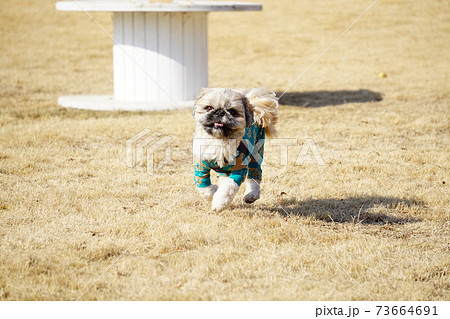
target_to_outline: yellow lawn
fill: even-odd
[[[450,2],[446,0],[381,0],[358,21],[324,56],[320,55],[370,6],[372,0],[263,0],[264,12],[212,13],[209,17],[209,86],[244,87],[268,86],[282,95],[305,70],[309,70],[281,98],[279,129],[281,139],[292,139],[285,166],[280,146],[267,142],[261,199],[252,205],[243,205],[241,189],[230,210],[213,214],[194,190],[191,150],[194,127],[189,110],[158,112],[99,112],[60,108],[56,97],[69,94],[112,94],[112,40],[83,12],[56,12],[54,0],[1,0],[0,7],[0,300],[422,300],[448,300],[450,287],[450,191]],[[145,128],[171,137],[172,161],[151,175],[126,166],[126,141]],[[92,13],[99,24],[112,34],[111,13]]]

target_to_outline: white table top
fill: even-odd
[[[66,1],[60,1],[56,3],[56,9],[62,11],[97,11],[120,12],[186,12],[201,11],[205,12],[212,11],[258,11],[262,10],[262,5],[257,3],[245,2],[240,2],[204,1],[178,1],[171,3],[150,3],[146,0],[95,0],[87,1],[70,0]]]

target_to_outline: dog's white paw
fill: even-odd
[[[212,210],[217,211],[221,211],[228,207],[231,203],[233,201],[234,197],[239,190],[239,187],[234,180],[228,177],[221,177],[219,180],[219,186],[213,197],[212,202]]]
[[[249,204],[254,202],[255,201],[260,198],[260,181],[256,181],[252,179],[247,179],[246,182],[246,187],[243,200],[244,200],[244,202]]]
[[[218,186],[212,184],[206,187],[197,187],[197,190],[200,194],[205,200],[210,201],[212,200],[214,195],[218,188]]]

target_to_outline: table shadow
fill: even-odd
[[[350,103],[365,103],[382,101],[382,94],[380,93],[365,89],[358,90],[349,90],[327,91],[294,92],[288,92],[284,94],[281,92],[277,92],[277,96],[280,96],[279,103],[283,105],[299,106],[304,107],[314,107],[335,106]]]

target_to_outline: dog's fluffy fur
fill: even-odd
[[[215,160],[220,167],[224,167],[228,163],[233,162],[237,154],[237,149],[245,134],[245,129],[255,123],[264,128],[266,137],[274,137],[277,133],[275,126],[278,118],[278,100],[274,92],[267,88],[257,88],[249,90],[241,89],[209,88],[201,90],[195,102],[193,115],[196,123],[196,127],[193,148],[195,162]],[[218,211],[225,209],[232,201],[239,188],[235,181],[228,177],[221,177],[218,182],[219,186],[211,185],[202,188],[197,187],[200,194],[206,199],[212,201],[212,209]],[[251,203],[258,199],[260,195],[260,186],[258,181],[247,179],[244,197],[244,202]]]

